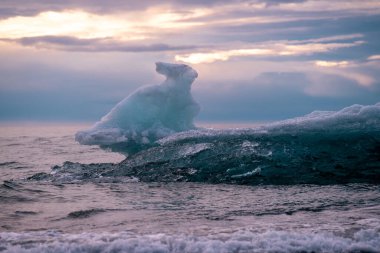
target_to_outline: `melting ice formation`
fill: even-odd
[[[299,184],[380,183],[380,103],[367,106],[354,105],[337,112],[315,112],[303,117],[275,123],[255,129],[227,130],[197,129],[174,134],[159,140],[152,146],[129,155],[127,159],[118,164],[83,164],[67,162],[60,166],[54,166],[51,174],[40,173],[32,176],[30,180],[52,180],[60,183],[78,181],[97,181],[116,182],[121,181],[168,182],[183,181],[240,184]]]
[[[108,146],[121,149],[133,149],[133,147],[148,145],[156,140],[177,132],[195,129],[193,122],[193,118],[199,113],[200,107],[194,100],[191,94],[191,85],[198,75],[196,71],[187,65],[156,62],[156,71],[166,77],[165,81],[158,85],[147,86],[140,88],[120,102],[106,115],[89,130],[78,132],[75,137],[80,144]]]
[[[354,105],[338,111],[315,111],[305,116],[273,123],[260,128],[241,130],[227,130],[217,131],[213,130],[197,129],[192,121],[198,113],[200,108],[191,95],[191,85],[198,76],[197,72],[187,65],[156,62],[156,71],[166,77],[165,81],[158,85],[146,86],[142,87],[117,104],[114,108],[90,129],[78,132],[75,137],[80,144],[89,145],[99,145],[103,147],[110,147],[119,152],[129,154],[156,144],[173,140],[177,140],[189,136],[205,136],[229,135],[239,133],[268,132],[272,133],[310,131],[334,132],[339,131],[352,131],[378,129],[380,114],[380,103],[368,106]]]
[[[353,105],[338,111],[317,111],[302,117],[277,122],[253,129],[232,129],[226,130],[196,129],[192,121],[200,109],[192,97],[190,91],[191,84],[197,76],[196,71],[185,65],[157,63],[157,72],[168,77],[161,85],[143,87],[122,101],[89,130],[77,133],[76,138],[81,144],[97,144],[127,154],[128,158],[118,164],[83,164],[67,162],[60,166],[55,166],[51,174],[36,174],[29,179],[67,182],[87,180],[166,181],[185,181],[219,183],[254,184],[288,184],[311,183],[319,184],[364,182],[373,183],[380,183],[380,103],[373,105]]]

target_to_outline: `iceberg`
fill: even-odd
[[[39,173],[28,178],[28,180],[49,180],[60,183],[67,183],[81,181],[106,182],[136,182],[193,182],[255,185],[268,184],[317,184],[321,185],[332,184],[367,183],[380,184],[380,102],[373,105],[353,105],[337,111],[316,111],[301,117],[280,121],[250,129],[227,129],[219,130],[199,128],[175,133],[160,139],[150,145],[140,146],[140,150],[129,151],[137,145],[120,146],[119,152],[128,154],[128,158],[117,164],[83,164],[66,162],[61,166],[53,166],[51,174]],[[182,128],[195,128],[189,118],[185,118],[180,125],[173,124],[170,131],[178,131]],[[87,133],[93,137],[95,131],[102,131],[112,136],[112,128],[99,129],[96,127],[108,121],[102,121]],[[128,130],[117,128],[124,137],[129,140]],[[145,137],[140,131],[140,139]],[[98,134],[103,138],[106,134]],[[108,116],[113,116],[112,110]],[[116,150],[112,144],[111,149]]]
[[[116,150],[121,152],[133,149],[137,150],[143,146],[148,146],[157,140],[177,132],[196,129],[192,119],[199,113],[200,107],[191,94],[191,85],[198,76],[197,72],[186,64],[173,64],[161,62],[156,62],[156,71],[166,77],[165,81],[158,85],[145,86],[138,89],[120,102],[106,115],[90,129],[77,132],[75,136],[76,141],[84,145],[98,145]]]

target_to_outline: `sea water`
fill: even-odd
[[[141,180],[136,176],[102,176],[84,175],[100,164],[119,164],[125,157],[94,146],[82,146],[74,141],[74,133],[88,126],[73,124],[20,124],[2,124],[0,128],[0,181],[0,252],[380,252],[380,187],[378,183],[350,183],[328,182],[324,184],[300,184],[296,183],[276,184],[251,180],[234,182],[238,177],[224,183],[190,182],[183,179],[168,182],[159,177]],[[187,160],[213,148],[199,144],[206,143],[226,142],[233,146],[240,145],[240,152],[259,152],[255,157],[265,159],[260,154],[271,150],[258,149],[267,139],[261,143],[238,131],[239,138],[231,138],[231,132],[215,138],[215,132],[206,131],[187,134],[164,140],[163,146],[176,142],[186,143],[187,153],[182,153]],[[77,161],[78,165],[94,163],[78,178],[60,167],[52,171],[51,166],[60,165],[65,161],[72,161],[71,170]],[[244,175],[244,168],[231,174],[249,178],[260,177],[260,174]],[[32,177],[40,172],[51,176],[43,178]],[[287,142],[296,145],[301,145],[291,137]],[[194,137],[198,140],[203,138],[204,142],[194,141]],[[151,159],[149,151],[146,159]]]

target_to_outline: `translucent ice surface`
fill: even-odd
[[[194,129],[193,119],[199,113],[200,107],[194,100],[191,94],[191,86],[198,75],[196,71],[187,65],[181,64],[173,64],[158,62],[156,64],[156,71],[166,77],[165,81],[158,85],[144,86],[128,96],[120,102],[106,115],[89,130],[78,132],[75,137],[79,143],[87,145],[116,145],[122,143],[127,147],[143,145],[147,145],[161,138],[177,132]]]

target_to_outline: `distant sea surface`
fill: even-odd
[[[74,141],[74,134],[79,130],[89,128],[88,124],[8,123],[0,126],[0,252],[198,252],[380,252],[380,185],[367,183],[329,184],[320,185],[308,184],[259,184],[255,185],[199,183],[193,182],[142,182],[138,180],[74,180],[70,181],[28,180],[32,176],[42,172],[51,174],[51,167],[69,161],[84,164],[119,163],[125,159],[124,155],[103,150],[95,146],[82,146]],[[203,123],[202,126],[218,128],[229,127],[250,127],[251,123],[234,125]]]

